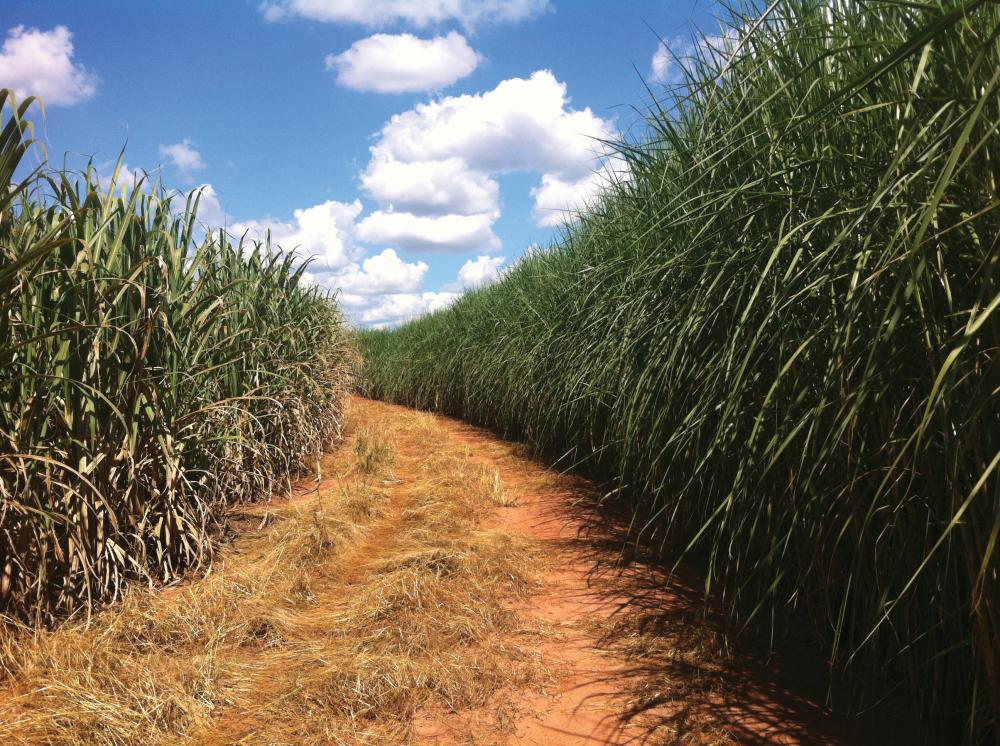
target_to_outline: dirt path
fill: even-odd
[[[594,485],[583,479],[554,473],[520,447],[458,421],[363,399],[353,399],[344,444],[324,458],[318,478],[304,481],[288,496],[233,516],[234,535],[208,573],[166,590],[134,589],[122,603],[48,633],[0,631],[0,741],[12,744],[532,744],[918,744],[921,738],[899,718],[851,720],[830,716],[824,707],[822,667],[806,655],[785,654],[785,661],[723,654],[721,640],[703,614],[697,573],[671,575],[635,547],[623,555],[628,530],[612,509],[598,507]]]
[[[614,511],[597,509],[599,494],[594,484],[579,477],[555,473],[520,447],[455,419],[434,417],[450,438],[466,445],[470,459],[498,471],[510,504],[487,520],[501,531],[527,536],[540,545],[547,559],[539,575],[539,591],[514,606],[528,620],[552,631],[537,640],[538,649],[556,679],[543,692],[518,692],[508,706],[520,713],[512,726],[514,743],[543,745],[660,743],[839,744],[912,744],[921,742],[921,732],[900,714],[851,719],[831,715],[823,703],[826,693],[821,664],[809,653],[780,660],[724,657],[720,638],[704,624],[700,586],[696,575],[668,572],[656,559],[622,555],[628,529]],[[461,741],[469,717],[455,716],[422,723],[420,732],[433,738]]]
[[[514,729],[516,743],[545,745],[599,743],[604,744],[626,743],[642,734],[642,726],[628,723],[621,716],[629,707],[629,664],[620,657],[602,650],[594,623],[611,618],[626,599],[594,584],[594,560],[579,543],[583,526],[572,507],[575,501],[588,498],[589,485],[582,481],[554,475],[535,462],[519,455],[520,449],[457,421],[437,418],[450,436],[466,445],[473,460],[498,470],[510,504],[489,518],[490,525],[507,532],[524,535],[543,546],[547,560],[539,577],[539,591],[514,606],[518,613],[551,632],[551,636],[538,638],[539,650],[556,679],[544,692],[521,692],[516,700],[517,719]],[[427,726],[426,734],[448,735],[447,723],[440,723],[437,733]]]

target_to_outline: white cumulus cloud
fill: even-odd
[[[21,98],[30,95],[39,97],[47,106],[70,105],[87,100],[95,94],[98,82],[95,75],[73,60],[74,49],[71,32],[64,26],[57,26],[49,32],[19,25],[9,30],[0,53],[0,87],[10,88]]]
[[[295,16],[322,22],[359,24],[375,28],[396,23],[406,23],[420,28],[454,20],[468,29],[486,23],[517,22],[537,15],[549,9],[549,0],[267,0],[260,6],[268,21],[284,20]]]
[[[434,292],[426,291],[421,293],[413,293],[391,294],[383,296],[375,303],[355,314],[355,318],[363,325],[375,328],[395,326],[422,315],[446,308],[462,295],[456,292]]]
[[[185,139],[181,142],[169,145],[159,145],[159,153],[161,158],[166,158],[169,162],[186,176],[189,176],[192,171],[204,169],[205,164],[201,155],[194,144],[190,139]]]
[[[392,117],[383,129],[373,152],[382,152],[404,162],[461,157],[473,168],[490,172],[533,170],[580,178],[592,171],[596,159],[605,150],[598,140],[614,138],[615,132],[612,123],[594,115],[590,109],[570,110],[565,86],[548,69],[534,72],[528,79],[515,78],[503,81],[494,89],[483,94],[456,96],[417,105],[414,109]]]
[[[459,297],[457,293],[447,292],[438,293],[425,291],[422,284],[430,266],[424,261],[406,262],[393,249],[387,247],[378,253],[366,255],[366,249],[357,244],[357,220],[363,208],[359,200],[348,203],[333,200],[294,211],[291,221],[268,218],[233,222],[221,207],[216,191],[209,183],[196,188],[202,195],[201,221],[217,228],[228,222],[227,232],[236,239],[246,235],[249,239],[262,241],[269,232],[273,244],[287,251],[294,250],[302,260],[311,259],[303,278],[305,282],[340,292],[340,302],[351,322],[367,326],[390,326],[439,307]]]
[[[357,90],[391,93],[437,90],[448,86],[472,73],[480,62],[480,55],[472,49],[462,35],[454,32],[430,39],[421,39],[411,34],[379,34],[357,41],[343,53],[327,56],[325,61],[327,70],[336,70],[338,84]]]
[[[603,183],[602,174],[597,172],[578,180],[567,181],[553,174],[544,174],[540,185],[531,191],[535,201],[534,215],[539,225],[550,227],[562,225],[568,216],[585,208],[600,192]]]
[[[270,218],[233,223],[228,231],[238,237],[245,234],[256,240],[262,240],[269,231],[273,241],[285,250],[295,250],[304,258],[314,258],[309,270],[314,274],[345,269],[363,253],[355,244],[355,221],[363,208],[359,200],[348,203],[331,200],[315,206],[294,210],[292,221],[282,221]]]
[[[531,190],[535,201],[534,214],[537,223],[541,226],[556,227],[564,224],[593,205],[612,184],[623,183],[631,178],[631,173],[626,161],[617,157],[608,157],[598,169],[580,179],[574,180],[566,180],[555,174],[543,174],[541,184]]]
[[[408,263],[401,259],[393,249],[385,249],[380,253],[364,259],[360,265],[356,263],[350,265],[344,270],[325,280],[323,284],[341,289],[356,305],[367,302],[367,296],[378,294],[387,294],[410,293],[420,289],[429,265],[422,261]]]
[[[391,248],[383,251],[326,276],[309,278],[312,282],[340,291],[339,299],[349,320],[360,325],[379,327],[393,326],[432,310],[442,307],[459,296],[452,292],[430,292],[423,289],[424,278],[429,268],[425,262],[406,262]]]
[[[550,71],[541,70],[526,79],[512,78],[485,93],[448,97],[420,104],[389,119],[371,149],[371,159],[361,175],[361,184],[386,210],[373,214],[363,222],[367,239],[393,242],[407,250],[495,251],[500,246],[490,227],[500,214],[498,175],[518,171],[540,172],[542,184],[534,190],[536,218],[540,225],[553,225],[594,198],[601,184],[594,171],[608,158],[607,142],[618,135],[613,123],[594,114],[590,109],[572,109],[565,86]]]
[[[491,214],[481,215],[418,215],[404,212],[376,211],[363,219],[358,226],[358,235],[363,241],[394,244],[407,251],[426,251],[459,252],[485,248],[499,248],[500,243],[491,226],[494,218]]]
[[[244,236],[261,242],[269,232],[273,244],[287,251],[295,250],[301,260],[312,260],[303,275],[304,282],[339,292],[339,301],[351,323],[369,327],[388,327],[449,306],[467,289],[492,281],[504,259],[485,255],[465,263],[459,273],[459,281],[435,291],[425,289],[425,280],[430,266],[424,261],[406,261],[392,248],[384,248],[376,254],[358,243],[362,232],[358,219],[362,211],[361,201],[345,202],[331,201],[294,211],[291,220],[269,218],[235,221],[227,214],[213,185],[206,183],[187,191],[176,191],[175,210],[181,211],[188,195],[200,194],[199,222],[209,229],[223,228],[236,240]]]
[[[198,200],[197,220],[211,230],[223,228],[232,220],[222,207],[218,194],[212,184],[206,183],[195,188],[192,192]]]
[[[287,221],[270,218],[236,221],[225,211],[214,185],[206,183],[187,191],[175,191],[172,208],[179,214],[189,196],[200,195],[199,222],[207,230],[225,229],[235,242],[244,236],[251,240],[262,241],[269,232],[273,243],[286,251],[295,250],[300,261],[311,260],[302,276],[304,282],[340,292],[339,300],[349,320],[364,326],[393,326],[427,312],[443,308],[461,295],[457,288],[448,287],[439,292],[426,291],[423,283],[430,266],[424,261],[406,262],[390,247],[368,256],[365,248],[356,243],[357,219],[363,208],[358,200],[350,203],[331,201],[294,211],[292,219]]]
[[[472,169],[459,157],[430,160],[398,161],[389,152],[377,151],[361,176],[362,187],[379,202],[401,210],[428,215],[445,214],[469,215],[496,212],[499,202],[499,184],[486,173]]]
[[[460,269],[458,275],[458,284],[464,291],[489,284],[500,278],[499,269],[506,259],[502,256],[497,257],[482,255],[473,260],[466,261]]]
[[[682,70],[678,63],[682,54],[689,55],[692,49],[682,38],[672,44],[662,41],[658,44],[651,61],[650,79],[654,82],[667,84],[679,82],[683,79]],[[687,45],[685,49],[680,49],[679,42]]]

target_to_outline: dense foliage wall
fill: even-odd
[[[903,683],[949,737],[978,741],[1000,737],[1000,483],[1000,349],[1000,94],[1000,8],[996,2],[862,2],[854,0],[781,0],[761,18],[762,6],[729,17],[730,33],[702,46],[683,83],[651,109],[646,138],[619,146],[630,175],[567,229],[555,247],[527,256],[494,285],[466,295],[450,308],[392,330],[363,332],[364,386],[369,395],[462,416],[614,476],[635,500],[637,523],[648,540],[686,547],[708,558],[710,588],[740,622],[804,621],[829,650],[835,670],[848,668],[889,686]]]
[[[343,398],[351,383],[355,353],[335,303],[317,290],[304,287],[291,255],[246,242],[234,246],[223,233],[203,235],[196,222],[196,199],[178,207],[158,194],[113,178],[102,186],[91,171],[76,176],[59,173],[14,181],[16,169],[29,146],[28,100],[15,110],[2,90],[3,129],[0,138],[0,286],[0,613],[42,624],[120,595],[129,579],[165,581],[210,559],[215,535],[227,504],[266,496],[340,431]]]

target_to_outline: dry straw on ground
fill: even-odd
[[[521,622],[503,600],[529,591],[532,582],[527,569],[533,550],[524,540],[477,526],[496,498],[494,481],[435,429],[426,414],[384,419],[376,406],[354,412],[353,441],[321,463],[322,480],[286,502],[253,508],[238,523],[245,528],[206,576],[160,592],[133,587],[123,603],[50,632],[8,628],[1,632],[0,737],[7,743],[252,743],[330,743],[391,742],[408,737],[417,708],[453,710],[481,706],[505,688],[540,681],[541,664],[518,645]]]

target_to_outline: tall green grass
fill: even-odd
[[[706,587],[740,623],[781,631],[787,622],[803,625],[827,646],[833,671],[852,670],[885,687],[904,686],[951,742],[1000,739],[1000,485],[1000,273],[1000,7],[996,2],[783,0],[730,13],[723,54],[701,51],[687,65],[686,80],[650,109],[644,138],[617,147],[632,175],[571,226],[551,250],[532,253],[497,284],[466,295],[451,308],[392,330],[361,333],[364,388],[373,396],[449,412],[532,442],[540,451],[611,474],[635,501],[635,528],[645,539],[696,552],[708,560]]]
[[[31,144],[27,100],[15,110],[7,92],[2,90],[3,129],[0,138],[0,452],[0,612],[41,624],[119,596],[128,580],[167,581],[208,561],[228,503],[265,497],[338,432],[354,354],[335,302],[320,291],[304,287],[292,255],[247,240],[234,245],[222,232],[203,235],[196,218],[197,198],[176,206],[157,188],[132,188],[116,174],[102,185],[91,168],[82,174],[38,174],[15,181],[18,166]]]

